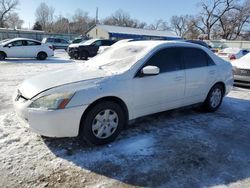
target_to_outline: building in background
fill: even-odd
[[[173,40],[177,40],[182,38],[178,36],[173,32],[171,31],[161,31],[145,29],[141,29],[126,27],[115,26],[105,25],[97,25],[93,27],[85,34],[89,38],[112,39],[117,39],[115,40],[125,39],[147,39],[151,40],[154,39]]]

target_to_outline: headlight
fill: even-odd
[[[36,99],[34,102],[33,101],[29,107],[30,108],[38,108],[50,110],[63,109],[64,109],[71,99],[73,97],[74,93],[59,93],[55,94],[49,95]]]

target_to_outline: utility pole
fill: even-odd
[[[99,22],[98,18],[99,14],[98,16],[99,12],[98,7],[96,9],[96,18],[95,23],[98,24]]]

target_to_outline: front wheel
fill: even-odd
[[[79,60],[79,53],[78,52],[74,52],[73,57],[73,58],[77,60],[78,58]]]
[[[82,51],[80,54],[80,59],[84,60],[88,60],[89,55],[87,51]]]
[[[0,60],[4,60],[6,57],[6,55],[2,52],[0,52]]]
[[[119,135],[125,124],[125,117],[123,109],[117,103],[111,102],[104,102],[96,105],[90,109],[90,110],[83,119],[81,123],[80,130],[80,138],[85,140],[89,143],[96,145],[101,145],[109,143],[115,140],[118,135]]]
[[[222,102],[224,95],[224,90],[222,85],[221,84],[217,84],[213,86],[210,91],[204,103],[203,102],[203,107],[209,112],[213,112],[217,110],[220,106]]]

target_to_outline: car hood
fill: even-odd
[[[241,59],[237,60],[235,60],[231,62],[234,67],[242,69],[250,69],[250,62],[249,61],[245,61]]]
[[[89,46],[84,44],[84,43],[78,43],[74,44],[70,44],[69,47],[70,48],[76,48],[80,46]]]
[[[30,99],[34,97],[44,91],[46,91],[53,88],[73,83],[88,81],[99,79],[110,76],[112,74],[103,70],[93,67],[81,65],[75,65],[59,70],[51,71],[47,73],[36,76],[26,80],[20,85],[19,90],[21,92],[22,96],[28,99]]]
[[[70,44],[69,47],[72,48],[79,47],[80,44],[78,43],[74,43],[76,44]]]

